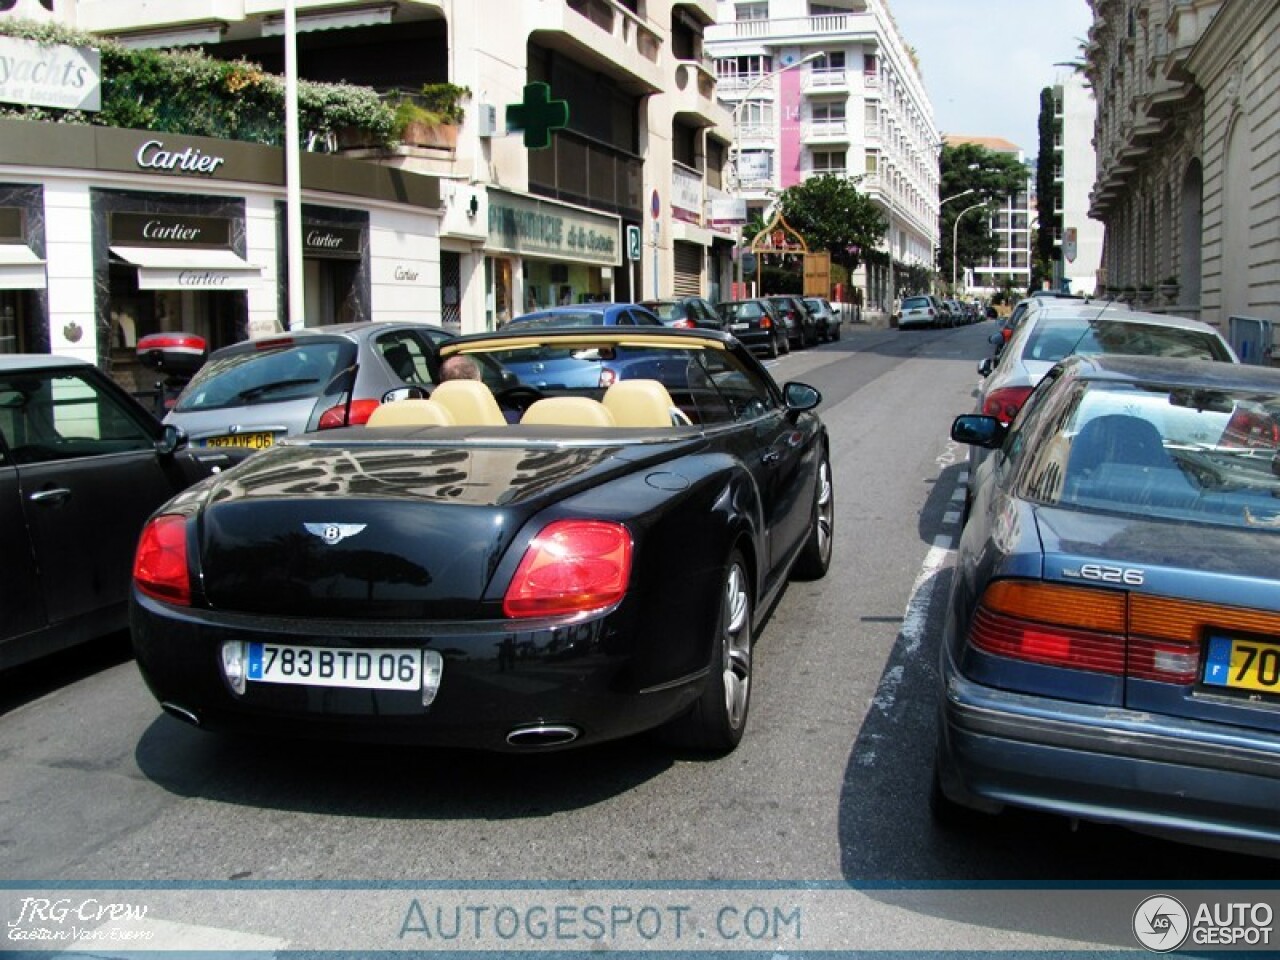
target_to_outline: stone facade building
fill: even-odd
[[[1274,65],[1280,55],[1280,0],[1090,0],[1095,15],[1086,53],[1088,77],[1098,100],[1096,135],[1098,175],[1089,214],[1107,225],[1101,282],[1106,288],[1151,306],[1201,318],[1222,328],[1252,360],[1266,359],[1270,346],[1270,322],[1280,320],[1280,90]]]

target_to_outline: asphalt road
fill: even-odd
[[[1195,849],[1121,830],[1014,812],[959,833],[934,827],[926,805],[934,731],[935,654],[966,457],[946,436],[952,415],[971,410],[976,361],[986,353],[990,323],[946,331],[847,330],[843,340],[769,363],[778,381],[801,380],[819,387],[832,436],[837,530],[833,566],[826,580],[789,586],[758,639],[749,732],[739,750],[719,760],[680,754],[647,738],[576,752],[536,757],[475,755],[435,750],[220,739],[163,716],[140,680],[122,638],[8,674],[0,690],[0,880],[341,881],[839,882],[865,887],[976,883],[1178,882],[1273,879],[1275,862]]]

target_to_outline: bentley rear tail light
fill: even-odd
[[[1032,391],[1032,386],[1019,386],[1017,387],[1005,387],[994,390],[987,396],[983,404],[983,414],[997,417],[1006,425],[1012,423],[1023,404]]]
[[[361,425],[366,423],[373,412],[380,404],[380,400],[374,399],[354,400],[348,407],[346,403],[337,405],[328,409],[322,414],[318,423],[318,429],[322,430],[342,427],[350,425]]]
[[[187,553],[186,517],[175,515],[162,515],[151,520],[143,530],[135,555],[133,570],[133,579],[139,590],[149,596],[170,603],[185,606],[191,605],[191,592]]]
[[[629,530],[623,524],[586,520],[562,520],[551,523],[538,534],[527,548],[504,598],[503,609],[506,616],[516,618],[566,615],[602,609],[620,601],[625,594],[631,570],[632,541]]]

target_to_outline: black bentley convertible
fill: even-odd
[[[660,727],[678,744],[720,752],[737,746],[747,721],[757,628],[789,577],[821,578],[830,563],[834,506],[826,429],[815,413],[819,392],[796,382],[780,388],[738,340],[717,331],[619,328],[522,331],[460,338],[442,347],[442,354],[470,356],[485,378],[443,381],[425,397],[388,398],[366,425],[294,437],[177,496],[151,518],[140,540],[134,567],[131,622],[138,665],[164,710],[202,728],[525,750],[591,743]]]

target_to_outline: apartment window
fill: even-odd
[[[736,57],[723,58],[716,60],[716,70],[718,79],[724,80],[741,79],[745,80],[758,78],[771,72],[773,68],[773,58],[765,55],[745,55]]]
[[[873,175],[877,174],[879,165],[879,154],[875,151],[867,151],[865,158],[865,172],[869,175]]]
[[[830,122],[837,121],[843,123],[846,117],[846,106],[844,102],[826,104],[822,103],[815,103],[812,107],[812,119],[816,122]]]
[[[863,68],[864,76],[868,78],[872,78],[877,76],[879,72],[878,65],[878,59],[876,54],[864,54],[863,63]]]
[[[689,126],[676,121],[672,127],[672,145],[673,159],[677,162],[694,169],[701,169],[699,161],[699,142],[701,138],[701,132],[700,128]]]
[[[879,125],[879,108],[877,104],[871,103],[865,104],[865,115],[864,120],[867,131],[872,132],[878,131]]]
[[[737,128],[740,135],[771,135],[774,128],[774,107],[773,102],[750,100],[742,103],[738,109],[738,115]]]
[[[815,173],[830,173],[843,174],[846,169],[846,155],[844,151],[814,151],[812,155],[812,168]]]
[[[748,3],[740,3],[735,5],[735,20],[740,21],[768,20],[768,2],[750,2]]]

